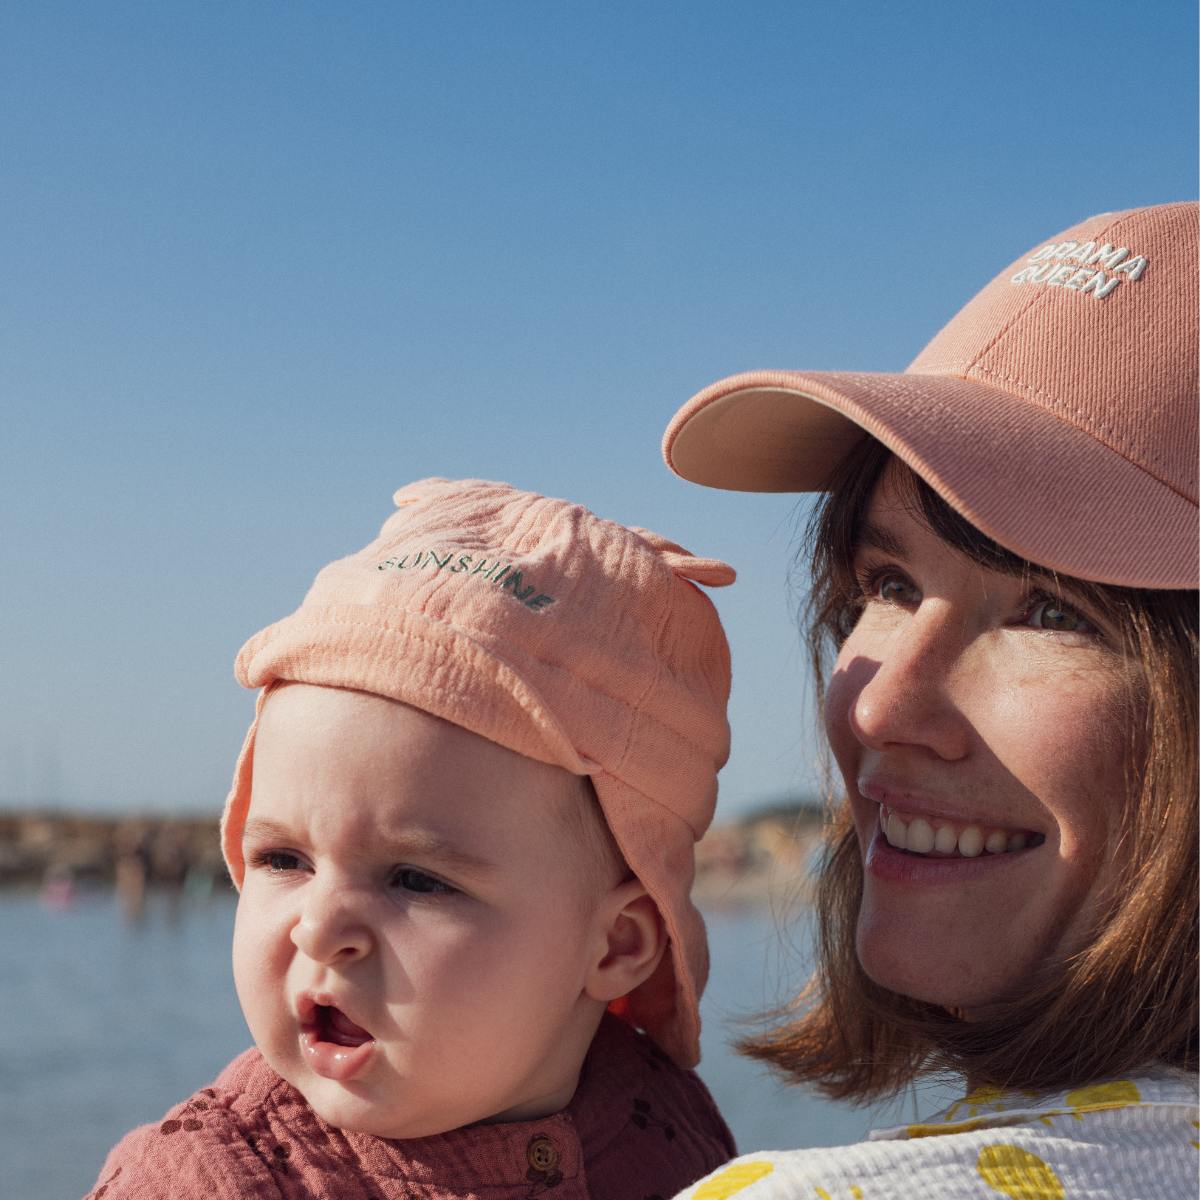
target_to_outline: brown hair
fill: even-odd
[[[817,966],[808,984],[784,1013],[785,1023],[742,1041],[738,1049],[836,1098],[872,1099],[892,1093],[922,1075],[952,1070],[993,1086],[1048,1090],[1081,1084],[1155,1062],[1197,1069],[1197,593],[1133,589],[1063,578],[1065,583],[1120,631],[1125,659],[1136,666],[1141,701],[1130,710],[1136,761],[1130,764],[1129,798],[1111,855],[1118,871],[1087,944],[1064,959],[1043,963],[1035,978],[1022,981],[1020,992],[968,1021],[941,1007],[897,994],[870,981],[856,959],[855,930],[862,890],[862,862],[848,807],[842,798],[833,801],[817,895]],[[857,615],[852,562],[868,503],[893,455],[874,438],[865,438],[840,467],[837,479],[809,525],[812,574],[808,637],[819,695],[831,661]],[[899,493],[931,530],[959,552],[992,569],[1013,573],[1045,572],[999,546],[973,527],[907,467],[896,471]]]

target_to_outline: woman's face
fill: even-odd
[[[838,657],[826,698],[826,730],[845,781],[864,864],[863,896],[857,929],[857,951],[864,970],[878,984],[905,995],[950,1007],[977,1009],[1018,989],[1039,962],[1079,945],[1100,898],[1128,785],[1130,685],[1127,670],[1099,618],[1045,580],[1008,575],[977,565],[936,536],[896,493],[890,465],[870,504],[854,563],[865,604]]]

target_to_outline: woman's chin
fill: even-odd
[[[1010,973],[998,964],[974,961],[960,957],[952,959],[940,951],[933,936],[914,948],[909,940],[896,937],[877,924],[860,922],[856,940],[857,956],[865,974],[877,985],[908,998],[954,1010],[982,1010],[992,1005],[1011,982]]]

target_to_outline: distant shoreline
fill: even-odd
[[[153,813],[101,814],[41,809],[0,809],[0,888],[54,886],[130,886],[184,889],[203,881],[206,890],[232,887],[220,851],[218,818],[212,816]],[[732,905],[805,895],[810,863],[819,844],[822,815],[818,808],[806,803],[783,803],[757,810],[740,819],[714,825],[696,847],[696,900],[712,905]]]

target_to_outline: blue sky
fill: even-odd
[[[398,485],[430,474],[495,478],[581,501],[608,517],[651,527],[739,568],[739,584],[715,594],[735,651],[734,752],[721,792],[728,813],[812,785],[815,744],[788,578],[803,500],[702,490],[669,476],[658,454],[662,429],[677,406],[716,377],[752,367],[900,370],[962,302],[1025,249],[1091,213],[1196,195],[1196,17],[1193,3],[563,3],[37,3],[0,9],[0,582],[0,806],[48,800],[78,808],[217,809],[251,705],[230,674],[244,637],[296,605],[316,568],[373,536]]]

